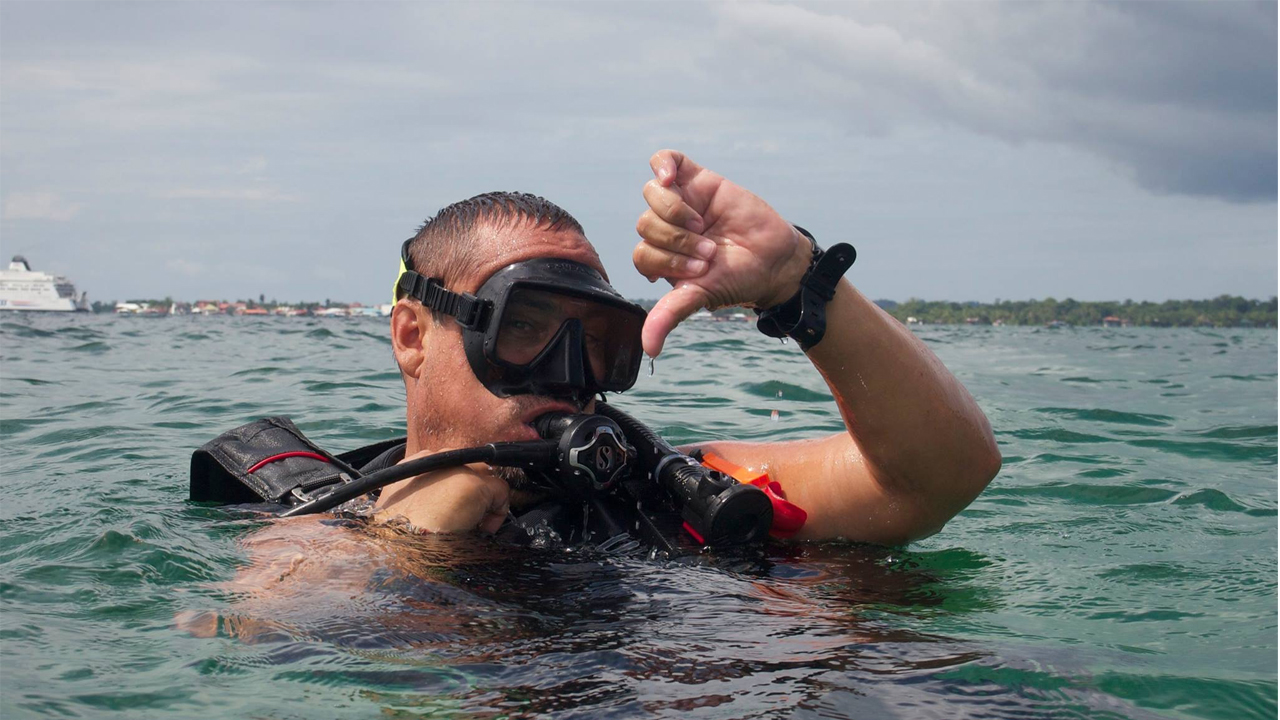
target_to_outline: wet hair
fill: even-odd
[[[455,288],[460,280],[478,271],[483,258],[477,254],[476,230],[481,227],[506,228],[521,225],[552,231],[572,231],[585,234],[579,222],[559,206],[539,196],[518,192],[489,192],[448,205],[421,225],[410,244],[409,253],[417,272],[423,276],[440,278],[446,287]]]

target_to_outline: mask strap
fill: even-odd
[[[490,303],[479,299],[468,293],[455,293],[445,289],[441,281],[435,278],[426,278],[410,269],[401,274],[398,283],[398,289],[417,299],[427,308],[454,318],[461,326],[472,330],[483,331],[487,325]]]

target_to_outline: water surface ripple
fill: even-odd
[[[231,584],[267,524],[253,512],[199,506],[185,501],[189,452],[224,429],[269,414],[289,415],[318,442],[337,451],[401,434],[404,395],[380,319],[39,317],[0,316],[0,445],[6,501],[0,507],[0,714],[4,717],[215,717],[1146,718],[1263,718],[1276,716],[1276,333],[1267,330],[924,328],[917,332],[973,392],[991,418],[1006,464],[989,490],[936,537],[897,550],[833,543],[773,547],[763,554],[662,562],[626,553],[514,550],[477,537],[418,537],[330,525],[309,552],[325,554],[329,586],[262,597]],[[843,428],[830,394],[798,349],[760,336],[746,323],[680,327],[656,367],[618,402],[674,440],[803,438]]]

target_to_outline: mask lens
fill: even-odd
[[[566,322],[575,319],[581,323],[582,354],[596,382],[602,389],[615,390],[629,388],[639,365],[641,349],[640,337],[643,315],[624,308],[569,294],[534,288],[517,288],[512,290],[499,319],[495,348],[498,360],[511,366],[521,367],[528,366],[551,344]]]

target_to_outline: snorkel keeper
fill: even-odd
[[[619,295],[593,267],[562,258],[538,258],[508,265],[491,275],[474,294],[449,291],[438,278],[428,278],[416,272],[409,251],[411,239],[402,244],[401,269],[395,288],[395,299],[410,295],[433,311],[453,318],[461,326],[465,353],[476,378],[498,398],[526,394],[575,398],[583,403],[596,393],[626,391],[636,382],[643,353],[640,337],[647,311]]]

